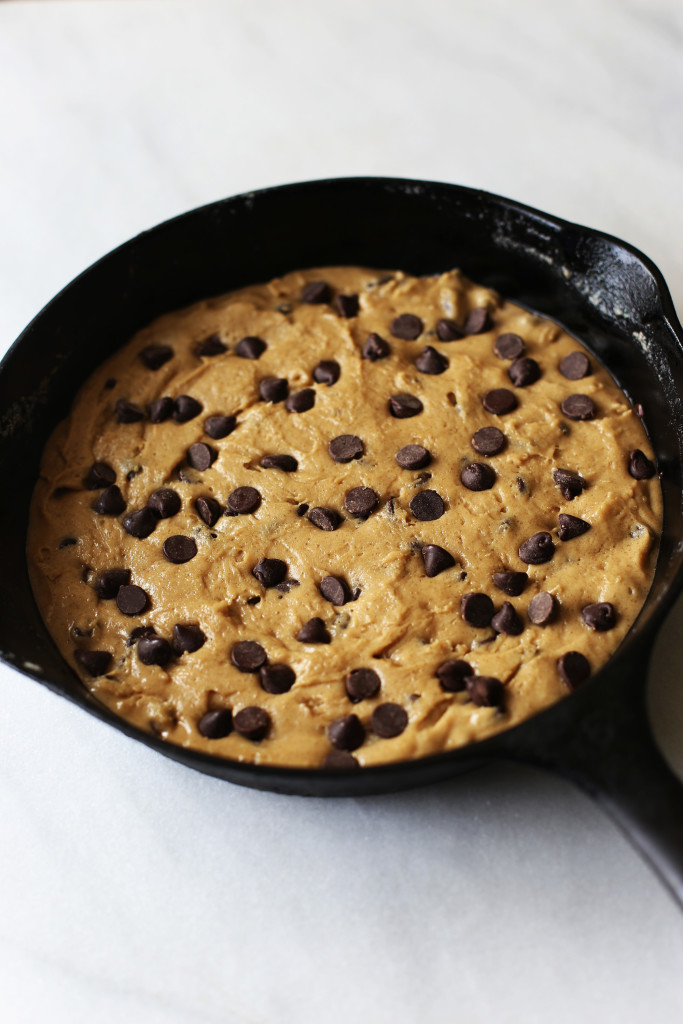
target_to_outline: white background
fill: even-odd
[[[7,1024],[106,1022],[277,1024],[497,1022],[671,1022],[683,1020],[683,915],[608,821],[568,784],[519,768],[492,768],[431,789],[367,800],[305,800],[247,791],[192,773],[141,747],[6,668],[0,670],[0,1013]],[[144,0],[0,3],[0,349],[5,348],[46,301],[86,265],[137,231],[193,206],[237,192],[293,180],[353,174],[412,175],[479,186],[624,237],[646,251],[664,271],[679,309],[683,308],[683,8],[677,0],[526,0],[382,2]],[[678,607],[659,640],[649,681],[657,731],[668,756],[683,775],[683,698],[680,685],[682,606]]]

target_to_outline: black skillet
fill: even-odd
[[[396,179],[362,178],[312,182],[264,190],[213,203],[153,228],[110,253],[67,286],[28,326],[0,365],[0,478],[4,484],[0,521],[0,656],[14,667],[146,745],[190,767],[239,784],[291,794],[330,796],[373,794],[434,782],[488,761],[509,759],[544,767],[572,780],[602,804],[683,905],[683,787],[667,766],[653,740],[645,705],[645,677],[655,635],[683,584],[682,462],[683,436],[683,332],[661,273],[644,255],[621,241],[489,194],[451,185]],[[661,472],[664,501],[664,526],[655,581],[640,617],[611,661],[580,690],[522,725],[476,745],[419,760],[344,772],[281,768],[237,763],[174,746],[130,726],[95,701],[58,653],[41,620],[30,590],[24,554],[28,507],[42,449],[53,427],[67,412],[79,385],[105,357],[156,316],[207,297],[300,268],[328,264],[357,264],[425,274],[456,267],[511,299],[557,320],[594,350],[634,402],[640,402]]]

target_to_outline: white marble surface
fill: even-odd
[[[559,781],[521,769],[489,769],[432,789],[373,800],[309,801],[246,791],[191,773],[133,743],[19,675],[0,670],[0,1013],[7,1024],[106,1022],[285,1024],[495,1022],[671,1022],[683,1020],[683,916],[609,822],[583,797]],[[481,186],[622,236],[644,249],[665,271],[680,311],[683,306],[683,8],[678,0],[387,2],[148,2],[53,2],[0,3],[0,348],[5,348],[45,301],[87,264],[138,230],[192,206],[243,190],[291,180],[364,173],[417,176]],[[683,773],[683,708],[680,673],[683,608],[679,606],[658,643],[651,686],[658,735]]]

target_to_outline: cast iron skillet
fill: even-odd
[[[292,794],[327,796],[374,794],[433,782],[494,759],[510,759],[543,767],[569,778],[592,795],[610,814],[683,905],[683,787],[667,767],[652,738],[645,705],[645,677],[654,637],[683,583],[683,525],[681,518],[683,425],[683,332],[661,273],[644,255],[621,241],[490,194],[451,185],[397,179],[359,178],[312,182],[264,190],[214,203],[162,224],[129,241],[87,270],[50,302],[21,335],[0,367],[0,478],[4,483],[0,520],[0,653],[7,662],[126,734],[188,766],[242,785]],[[612,660],[580,690],[522,725],[472,746],[419,760],[345,772],[282,768],[236,763],[171,745],[124,722],[94,700],[56,650],[42,622],[30,590],[24,554],[28,507],[41,452],[54,425],[65,415],[80,384],[103,359],[159,314],[293,269],[326,264],[358,264],[425,274],[455,267],[515,301],[554,318],[587,343],[635,402],[640,402],[658,460],[664,496],[664,527],[655,582],[639,619]]]

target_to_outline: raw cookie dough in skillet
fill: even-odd
[[[453,271],[434,278],[345,267],[298,272],[166,315],[139,333],[90,378],[48,444],[34,495],[28,543],[32,583],[41,612],[60,650],[95,695],[119,715],[176,743],[235,759],[295,766],[370,764],[420,756],[466,744],[511,726],[566,695],[608,660],[634,620],[650,586],[661,519],[661,496],[650,445],[636,413],[603,367],[555,324],[523,310]]]

